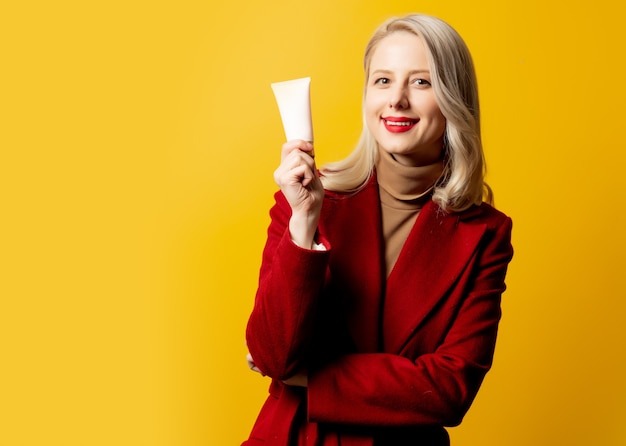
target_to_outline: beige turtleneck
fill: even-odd
[[[382,223],[383,234],[385,245],[385,256],[386,272],[388,277],[412,228],[423,205],[429,198],[435,183],[443,172],[443,161],[439,161],[433,164],[424,166],[406,166],[399,163],[387,152],[380,150],[376,169],[381,203]]]

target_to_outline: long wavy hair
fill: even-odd
[[[425,46],[431,71],[431,81],[436,101],[446,120],[446,128],[444,136],[444,173],[434,188],[433,199],[442,209],[451,212],[462,211],[474,204],[479,204],[483,201],[490,203],[494,200],[491,190],[484,180],[485,164],[480,128],[480,115],[477,82],[472,57],[464,41],[452,27],[440,19],[428,15],[414,14],[403,17],[389,19],[375,31],[366,48],[364,56],[365,86],[369,75],[371,57],[379,42],[390,34],[400,31],[410,32],[422,39]],[[328,190],[343,192],[354,192],[363,187],[372,174],[378,157],[378,146],[363,117],[363,130],[355,148],[345,159],[325,165],[321,170],[324,187]]]

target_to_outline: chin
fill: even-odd
[[[405,148],[401,148],[395,147],[387,148],[380,146],[383,151],[388,153],[392,155],[405,156],[409,156],[411,155],[411,151]]]

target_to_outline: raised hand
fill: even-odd
[[[314,159],[314,149],[312,144],[302,140],[293,140],[285,143],[282,148],[281,163],[274,173],[274,178],[290,205],[292,210],[292,215],[289,225],[291,237],[296,244],[307,249],[312,246],[319,219],[324,193],[323,187],[318,174]]]

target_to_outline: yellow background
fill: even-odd
[[[207,1],[5,2],[0,10],[0,445],[182,445],[236,445],[246,438],[266,393],[268,381],[246,369],[244,331],[252,301],[274,187],[272,176],[284,137],[270,82],[311,75],[316,151],[321,163],[347,155],[359,133],[363,49],[374,27],[387,17],[413,11],[437,14],[458,29],[473,51],[479,78],[488,168],[498,207],[513,217],[516,254],[509,272],[503,319],[494,367],[462,426],[451,430],[454,445],[626,445],[624,238],[624,104],[625,100],[624,13],[612,0],[554,2],[540,1],[301,1],[211,2]]]

